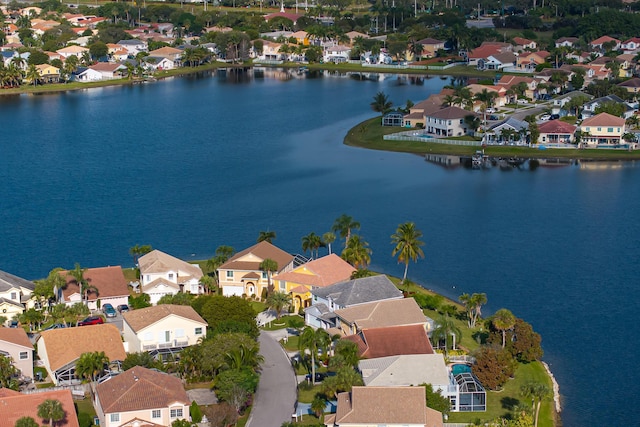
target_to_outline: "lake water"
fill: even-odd
[[[542,334],[545,356],[559,382],[563,396],[565,426],[636,425],[640,410],[631,398],[640,396],[638,369],[628,367],[640,346],[633,320],[637,310],[640,164],[636,163],[511,170],[478,171],[442,168],[414,155],[371,151],[343,146],[342,139],[349,128],[372,115],[369,105],[375,92],[384,90],[396,105],[423,100],[449,82],[438,77],[417,81],[388,76],[364,81],[344,76],[312,75],[307,78],[289,78],[284,72],[268,71],[246,79],[216,74],[181,78],[145,85],[96,89],[61,94],[0,98],[0,269],[28,278],[44,277],[53,267],[132,265],[127,249],[136,244],[146,244],[186,259],[210,258],[216,247],[225,243],[239,250],[253,244],[260,230],[276,230],[276,244],[289,252],[301,252],[301,237],[313,231],[320,234],[329,230],[335,218],[346,212],[362,224],[361,234],[372,246],[372,268],[401,276],[403,269],[391,256],[390,236],[400,222],[414,221],[424,233],[426,259],[409,266],[409,277],[454,299],[464,292],[487,292],[487,314],[505,306],[531,323]]]

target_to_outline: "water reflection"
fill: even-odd
[[[447,155],[435,154],[425,154],[425,161],[442,167],[446,169],[454,169],[461,168],[473,170],[490,170],[495,169],[507,172],[516,170],[527,171],[536,171],[539,167],[548,168],[555,168],[572,166],[576,166],[583,170],[589,171],[608,170],[635,167],[639,164],[636,160],[597,160],[581,159],[559,158],[531,158],[509,157],[495,157],[479,154],[468,156]]]

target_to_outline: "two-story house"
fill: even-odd
[[[559,120],[552,120],[540,124],[538,127],[539,132],[538,143],[545,144],[566,144],[573,143],[575,139],[575,132],[577,127],[569,123]]]
[[[197,344],[198,340],[206,336],[207,322],[190,306],[164,304],[140,309],[123,313],[123,337],[128,346],[127,353],[147,351],[156,354],[174,353],[181,350],[185,347]]]
[[[174,295],[179,292],[198,294],[203,292],[199,282],[203,275],[201,268],[197,265],[188,263],[158,250],[154,250],[139,258],[138,263],[140,271],[140,283],[142,292],[149,295],[151,304],[156,304],[161,297],[165,295]]]
[[[0,327],[0,354],[11,359],[13,365],[20,371],[20,375],[24,377],[33,378],[33,365],[34,361],[33,354],[34,349],[24,329],[22,328],[12,328]]]
[[[622,141],[622,136],[625,132],[625,119],[603,112],[587,119],[582,122],[579,128],[581,132],[581,146],[585,148],[596,148],[599,146],[619,145]]]
[[[468,116],[475,116],[475,113],[455,106],[450,106],[434,112],[425,113],[425,129],[426,133],[438,137],[462,136],[474,131],[476,129],[471,129],[465,119]]]
[[[139,366],[136,366],[96,386],[94,398],[94,404],[100,427],[170,426],[175,421],[181,419],[190,420],[189,409],[190,401],[183,386],[182,382],[178,377]]]
[[[333,329],[337,334],[336,323],[337,316],[334,311],[366,303],[386,300],[403,298],[402,292],[390,281],[386,275],[377,275],[368,277],[359,278],[312,290],[312,306],[305,310],[305,320],[308,325],[328,329]]]
[[[413,298],[405,298],[401,299],[396,299],[380,301],[358,305],[334,311],[337,318],[336,326],[344,336],[353,335],[364,329],[371,328],[381,328],[394,326],[413,325],[421,325],[428,331],[431,327],[426,316]]]
[[[49,425],[50,420],[41,418],[38,413],[38,407],[47,400],[54,400],[60,402],[64,417],[60,420],[55,422],[55,427],[79,427],[79,423],[71,390],[66,389],[62,390],[40,390],[36,393],[25,394],[5,388],[0,388],[0,415],[0,427],[14,427],[19,419],[25,417],[29,417],[33,419],[37,425]]]
[[[525,38],[519,37],[515,37],[514,36],[513,41],[515,44],[514,50],[516,51],[520,51],[528,49],[533,50],[537,49],[537,43],[534,41]]]
[[[356,269],[334,253],[308,262],[295,268],[291,271],[280,274],[273,277],[274,285],[278,291],[288,293],[292,296],[295,313],[301,308],[308,308],[311,304],[311,290],[332,285],[336,283],[348,280]]]
[[[280,249],[266,241],[262,241],[234,255],[217,270],[222,293],[226,296],[240,296],[244,295],[261,297],[264,289],[268,291],[269,284],[274,287],[269,274],[277,275],[294,270],[294,256]],[[271,272],[263,270],[260,266],[267,258],[276,262],[277,268]]]
[[[0,316],[5,317],[7,322],[11,320],[14,316],[22,314],[25,309],[25,304],[28,303],[35,288],[35,283],[0,270]]]

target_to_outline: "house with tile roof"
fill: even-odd
[[[587,119],[582,122],[579,128],[581,132],[581,141],[580,146],[586,148],[596,148],[600,146],[605,147],[618,145],[623,142],[622,137],[625,133],[625,119],[603,112]]]
[[[218,276],[223,295],[228,296],[256,295],[257,297],[261,297],[263,290],[267,289],[271,280],[267,272],[260,269],[260,264],[266,259],[270,259],[276,262],[277,266],[277,270],[270,273],[277,275],[294,270],[294,256],[286,252],[266,241],[262,241],[236,254],[218,268]],[[275,284],[271,283],[272,288]]]
[[[174,48],[169,46],[165,46],[158,49],[149,52],[149,56],[163,57],[173,61],[176,65],[180,64],[183,53],[181,49]]]
[[[430,330],[430,325],[426,316],[413,298],[405,298],[401,299],[396,299],[386,300],[363,304],[337,310],[334,312],[337,318],[336,328],[340,330],[343,335],[353,335],[364,329],[377,328],[381,328],[393,326],[416,325],[422,325],[426,330]]]
[[[354,386],[351,391],[338,394],[336,414],[325,417],[325,425],[336,427],[387,426],[420,427],[443,427],[443,414],[426,406],[426,392],[424,387],[370,387]]]
[[[468,61],[470,66],[476,66],[480,69],[484,69],[484,64],[489,56],[507,52],[513,52],[513,47],[510,43],[490,42],[483,42],[480,46],[476,48],[469,52],[468,57]]]
[[[508,89],[504,86],[488,85],[474,84],[470,84],[466,86],[474,97],[479,93],[481,93],[485,90],[495,94],[492,105],[494,107],[502,107],[508,103],[507,95],[506,93]],[[473,101],[473,111],[480,111],[484,104],[479,101]]]
[[[624,88],[626,90],[630,93],[631,93],[635,94],[640,93],[640,78],[636,77],[630,79],[620,83],[617,86]]]
[[[130,369],[95,386],[94,405],[101,427],[108,427],[169,426],[175,421],[181,419],[190,420],[189,409],[190,402],[181,380],[176,376],[138,366]]]
[[[164,304],[135,310],[123,313],[123,337],[127,345],[127,353],[148,351],[154,355],[179,352],[185,347],[197,344],[198,340],[206,336],[207,322],[190,306]]]
[[[515,44],[514,50],[516,51],[520,51],[528,49],[534,50],[537,49],[537,43],[534,41],[525,38],[519,37],[515,37],[514,36],[513,41]]]
[[[537,94],[537,89],[538,83],[535,79],[531,77],[510,75],[503,75],[497,82],[496,86],[504,86],[507,90],[523,82],[527,86],[524,94],[526,98],[531,99],[535,99]]]
[[[68,271],[60,271],[60,275],[66,279],[66,286],[58,291],[57,297],[59,302],[70,306],[84,300],[90,310],[96,310],[104,304],[109,303],[115,307],[121,304],[127,304],[129,295],[128,283],[120,266],[109,266],[111,267],[90,268],[86,269],[83,276],[91,288],[94,287],[98,292],[91,290],[87,293],[85,288],[82,291],[83,295],[80,295],[80,288],[75,278],[70,275]]]
[[[15,427],[16,421],[21,418],[26,416],[34,419],[38,425],[48,425],[49,420],[45,420],[38,416],[38,406],[48,399],[56,400],[60,402],[65,415],[63,419],[55,423],[55,427],[79,427],[79,424],[71,391],[69,390],[60,390],[50,391],[42,390],[38,393],[24,394],[6,389],[0,389],[0,415],[0,427]]]
[[[602,51],[605,50],[604,47],[605,44],[610,44],[613,46],[611,50],[616,50],[620,49],[621,41],[612,37],[606,35],[593,40],[589,44],[592,49],[597,49]]]
[[[579,42],[579,38],[575,37],[561,37],[555,41],[555,47],[557,48],[564,47],[568,47],[572,48],[573,47]]]
[[[89,52],[89,48],[73,45],[64,48],[58,49],[56,52],[62,56],[65,60],[71,56],[75,56],[79,59],[82,59],[83,55]]]
[[[578,127],[560,120],[551,120],[538,125],[539,132],[538,143],[543,144],[555,144],[560,143],[565,144],[574,143],[575,139],[575,132]]]
[[[79,379],[75,375],[75,364],[82,354],[88,352],[104,352],[111,363],[123,362],[126,355],[121,335],[119,329],[111,324],[101,324],[86,326],[47,330],[42,332],[36,343],[38,355],[49,375],[55,385],[65,385],[79,383]]]
[[[148,52],[148,42],[138,39],[127,39],[125,40],[121,40],[116,43],[123,47],[127,50],[129,54],[135,57],[138,53],[143,52]]]
[[[464,136],[476,129],[471,129],[465,120],[466,116],[475,116],[476,113],[454,106],[449,106],[433,112],[425,113],[425,133],[438,137]]]
[[[443,102],[441,94],[432,94],[427,99],[417,103],[409,108],[409,113],[403,116],[403,122],[405,127],[424,127],[425,119],[425,114],[437,111],[443,108]]]
[[[422,45],[422,52],[421,56],[427,58],[436,56],[438,51],[445,49],[445,43],[444,41],[432,38],[425,38],[418,41],[418,44]]]
[[[180,291],[193,294],[198,294],[203,292],[202,288],[199,282],[203,275],[203,273],[199,265],[191,264],[156,249],[140,257],[138,261],[138,265],[140,270],[140,278],[141,292],[149,295],[151,299],[150,302],[155,305],[161,297],[167,295],[174,295]]]
[[[6,272],[0,270],[0,315],[6,318],[8,323],[14,316],[22,314],[27,306],[33,304],[30,300],[35,288],[35,283]]]
[[[640,37],[633,37],[631,38],[626,40],[621,43],[620,47],[624,52],[625,53],[633,54],[637,53],[640,49]]]
[[[329,286],[339,282],[349,280],[351,276],[356,269],[334,253],[323,257],[310,261],[295,268],[291,271],[275,275],[272,279],[277,290],[283,292],[290,294],[292,297],[295,313],[301,308],[308,308],[311,304],[311,291],[315,289]]]
[[[349,335],[341,339],[352,341],[358,346],[359,358],[375,358],[409,354],[433,354],[434,351],[426,331],[423,325],[404,325],[379,328],[373,328],[363,329],[355,335]]]
[[[122,78],[126,70],[126,66],[118,63],[103,62],[99,62],[88,67],[88,69],[98,72],[101,77],[100,81],[101,80],[108,80],[113,79]]]
[[[11,358],[12,364],[19,370],[21,377],[33,378],[33,365],[34,361],[33,354],[34,349],[32,344],[23,328],[14,328],[0,327],[0,355]]]
[[[402,299],[404,294],[390,281],[386,275],[377,275],[350,280],[325,287],[312,290],[312,306],[305,310],[305,320],[308,325],[328,329],[336,327],[336,315],[333,311],[368,303],[392,299]]]

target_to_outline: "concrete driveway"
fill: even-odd
[[[260,352],[265,361],[261,364],[262,371],[257,391],[254,397],[253,406],[250,417],[247,423],[247,427],[280,427],[284,422],[291,421],[297,397],[296,378],[290,360],[284,350],[277,341],[278,334],[272,334],[266,331],[262,331],[259,338]]]

